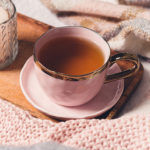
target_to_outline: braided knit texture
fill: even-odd
[[[150,0],[119,0],[120,2],[126,4],[131,5],[135,5],[149,7],[150,5]]]
[[[71,120],[65,122],[55,123],[50,121],[37,119],[33,117],[28,113],[13,105],[5,101],[0,99],[0,144],[5,145],[29,145],[41,142],[55,141],[69,146],[92,150],[96,150],[100,149],[107,150],[122,150],[126,149],[131,150],[131,149],[140,150],[146,150],[150,149],[150,115],[147,114],[146,116],[139,115],[127,117],[122,117],[118,119],[108,120],[103,119],[103,120],[94,119],[88,120],[89,119]]]

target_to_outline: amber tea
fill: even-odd
[[[99,47],[95,43],[83,38],[75,37],[60,37],[51,40],[40,49],[38,56],[39,61],[46,67],[51,70],[62,73],[70,75],[81,75],[86,74],[92,72],[100,67],[104,64],[104,58],[103,53]]]

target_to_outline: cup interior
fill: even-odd
[[[50,30],[40,37],[40,38],[36,43],[34,49],[34,54],[37,60],[39,61],[39,55],[38,55],[43,46],[49,42],[49,41],[58,37],[63,37],[67,36],[83,38],[87,40],[91,41],[97,45],[100,49],[98,50],[102,51],[104,58],[104,65],[107,62],[110,56],[110,49],[108,44],[107,43],[99,34],[92,30],[87,28],[81,27],[59,27]]]

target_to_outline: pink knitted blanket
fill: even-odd
[[[142,150],[146,150],[150,149],[150,114],[145,116],[139,115],[127,117],[122,117],[118,119],[108,120],[103,119],[103,120],[92,119],[90,120],[83,119],[79,120],[72,120],[64,122],[58,123],[54,123],[50,121],[37,119],[33,117],[28,113],[13,105],[5,101],[0,99],[0,144],[7,145],[29,145],[41,142],[55,141],[69,146],[87,149],[98,150],[98,149],[107,150],[122,150],[126,149],[131,150],[131,149]]]

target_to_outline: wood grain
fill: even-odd
[[[35,117],[42,119],[49,119],[53,121],[57,121],[47,116],[36,109],[27,101],[22,92],[20,87],[19,80],[20,72],[24,64],[28,58],[32,55],[33,51],[33,47],[34,43],[30,43],[32,42],[36,40],[43,32],[47,31],[51,27],[40,22],[27,17],[22,15],[19,15],[18,30],[20,38],[20,39],[25,40],[31,35],[31,39],[29,40],[28,38],[28,41],[32,41],[31,42],[23,41],[19,41],[19,53],[14,63],[7,68],[1,71],[0,72],[0,97],[1,97],[6,100],[27,111],[32,115]],[[107,112],[102,116],[96,118],[105,118],[110,119],[115,117],[129,99],[129,98],[133,93],[137,86],[141,80],[143,75],[143,67],[141,66],[138,72],[133,76],[129,78],[125,79],[125,86],[123,94],[118,102],[112,109]],[[122,69],[126,69],[132,65],[128,62],[124,61],[118,63],[121,68]],[[23,24],[22,29],[20,24]],[[27,33],[26,36],[22,34]],[[27,21],[25,25],[24,21]],[[39,32],[35,32],[38,30],[39,28]]]
[[[121,97],[114,107],[106,113],[106,114],[105,118],[107,119],[111,119],[117,116],[119,113],[123,108],[127,102],[129,99],[130,101],[130,96],[133,94],[141,80],[143,76],[143,67],[141,64],[139,71],[133,76],[129,78],[125,79],[125,84],[124,91]],[[125,67],[126,63],[122,64],[120,64],[118,65],[122,68],[127,68]]]
[[[35,117],[43,119],[50,119],[54,121],[53,119],[52,119],[40,112],[36,109],[27,101],[22,92],[20,88],[19,80],[20,72],[20,71],[24,64],[27,59],[32,55],[33,49],[33,44],[31,43],[20,41],[19,44],[19,53],[14,63],[7,68],[1,71],[0,72],[0,97],[1,97],[6,100],[28,111]]]
[[[19,13],[17,15],[17,25],[18,35],[18,39],[21,40],[32,42],[34,42],[44,33],[48,30],[54,27],[51,26],[43,23],[42,23],[39,21],[38,21],[26,16]]]

